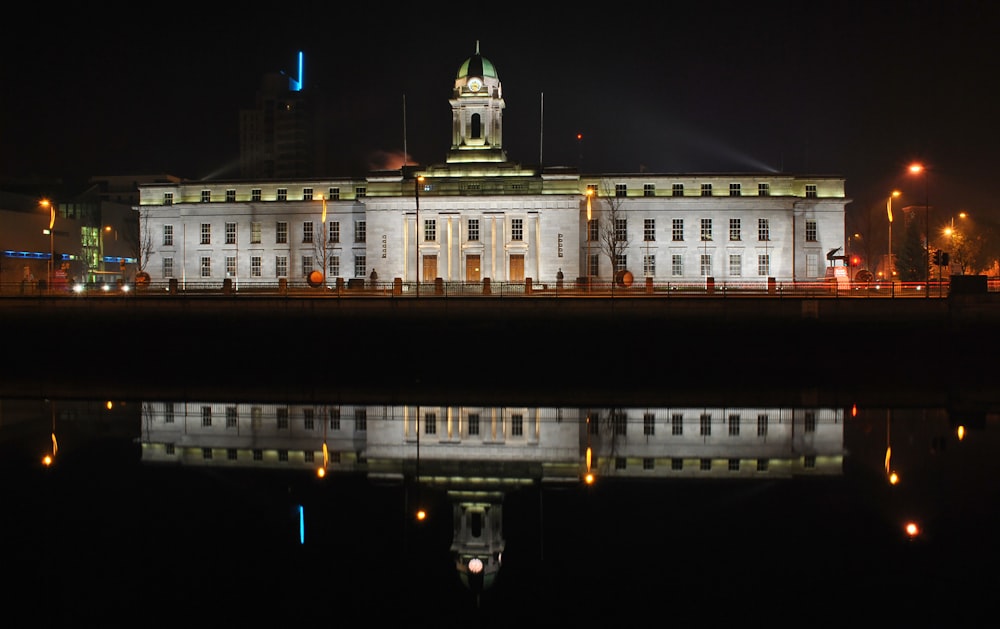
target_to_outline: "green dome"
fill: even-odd
[[[464,61],[458,71],[456,78],[460,79],[473,76],[485,78],[499,79],[495,67],[491,61],[481,56],[479,49],[479,43],[477,41],[475,54]]]

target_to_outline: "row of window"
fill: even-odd
[[[322,195],[315,195],[313,187],[302,188],[301,200],[305,201],[322,200]],[[729,183],[729,197],[743,196],[742,183]],[[685,196],[685,187],[683,183],[673,183],[670,196],[679,197]],[[340,187],[329,187],[326,199],[332,201],[341,200]],[[656,185],[647,182],[643,187],[643,197],[656,197]],[[704,197],[713,196],[713,183],[701,183],[700,188],[700,195]],[[770,183],[760,182],[757,188],[757,196],[770,196]],[[628,184],[620,183],[615,185],[615,196],[626,197],[628,193]],[[288,188],[276,188],[275,201],[288,201]],[[805,197],[810,198],[817,198],[817,186],[813,184],[805,184]],[[263,200],[261,188],[251,188],[250,202],[259,202]],[[237,201],[237,189],[226,189],[224,201],[232,203]],[[200,192],[200,202],[208,203],[213,201],[212,190],[206,189]],[[355,186],[354,193],[356,198],[361,199],[367,196],[367,186]],[[169,192],[164,194],[163,205],[172,205],[174,201],[174,194]],[[596,194],[597,186],[591,183],[587,188]],[[476,184],[470,184],[467,189],[475,189]]]
[[[768,472],[770,459],[769,458],[754,459],[756,472]],[[671,471],[681,471],[685,469],[685,460],[681,458],[670,458],[670,467]],[[726,461],[728,471],[737,472],[741,470],[741,459],[731,458]],[[709,458],[700,458],[698,462],[700,471],[711,471],[713,467],[713,460]],[[815,469],[816,455],[804,455],[803,460],[803,467],[807,469]],[[643,470],[652,470],[656,468],[656,459],[650,457],[642,458]],[[627,459],[623,457],[615,457],[615,470],[627,470]]]
[[[627,415],[623,412],[614,412],[609,415],[608,422],[613,433],[617,435],[625,435],[628,422]],[[684,434],[685,417],[683,413],[673,413],[670,418],[669,423],[671,430],[671,435],[679,436]],[[740,414],[728,414],[726,423],[729,436],[739,436],[741,432],[742,419]],[[702,413],[699,417],[699,435],[709,437],[712,433],[712,427],[713,419],[711,413]],[[654,413],[645,413],[642,420],[643,432],[645,436],[655,436],[656,420]],[[769,414],[762,413],[757,415],[756,422],[756,434],[760,437],[768,436]],[[806,411],[803,420],[804,433],[812,433],[816,431],[817,423],[817,417],[815,411]],[[600,424],[599,417],[588,420],[588,425],[592,434],[598,434]]]
[[[728,254],[728,275],[736,277],[743,276],[743,254]],[[674,277],[680,277],[685,275],[684,254],[672,254],[670,258],[670,275]],[[707,277],[714,275],[712,254],[699,254],[699,275]],[[643,254],[643,275],[647,277],[656,277],[656,254]],[[763,277],[770,277],[770,254],[757,254],[757,275]],[[602,254],[589,254],[588,264],[590,276],[599,277],[599,264],[603,258]],[[628,257],[625,253],[616,255],[615,272],[629,269]]]
[[[742,218],[729,218],[728,241],[742,241]],[[436,219],[430,218],[423,221],[423,241],[428,242],[437,242]],[[700,223],[700,241],[712,241],[714,237],[713,218],[701,218]],[[287,244],[289,240],[288,221],[278,221],[275,225],[275,244]],[[643,242],[656,241],[656,219],[646,218],[643,225]],[[237,222],[226,222],[224,226],[224,244],[237,245]],[[757,224],[757,241],[770,241],[770,220],[760,217]],[[327,232],[327,243],[333,244],[341,241],[340,221],[329,221]],[[623,242],[628,240],[627,219],[617,218],[614,225],[616,241]],[[672,219],[671,234],[672,241],[679,242],[684,241],[684,219]],[[479,219],[470,218],[466,220],[468,241],[478,241],[480,232]],[[523,219],[513,218],[511,222],[511,238],[514,242],[523,240],[524,230]],[[354,224],[354,243],[366,243],[366,220],[357,220]],[[262,223],[254,220],[250,225],[250,244],[260,244],[262,239]],[[203,222],[200,226],[200,245],[212,245],[212,224]],[[805,241],[816,242],[818,237],[817,221],[809,219],[805,224]],[[314,221],[304,221],[302,225],[302,243],[314,243]],[[163,225],[163,246],[174,246],[174,225]],[[598,219],[592,219],[588,224],[588,238],[592,241],[600,240]]]
[[[273,278],[287,278],[290,274],[289,257],[284,255],[274,255]],[[249,274],[251,278],[261,278],[265,276],[263,257],[258,255],[253,255],[249,257],[250,265]],[[367,255],[353,255],[354,266],[353,271],[353,277],[362,278],[367,277]],[[327,277],[342,277],[340,255],[329,255],[327,259]],[[200,256],[199,261],[199,277],[204,278],[213,278],[212,256]],[[225,277],[230,278],[239,277],[236,256],[225,256]],[[162,257],[162,278],[175,278],[175,261],[173,257]],[[301,259],[301,274],[303,278],[316,269],[314,256],[304,255]]]

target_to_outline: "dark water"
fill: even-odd
[[[823,624],[941,620],[959,624],[981,617],[998,583],[996,573],[1000,462],[999,401],[980,391],[974,404],[931,403],[926,390],[887,392],[853,401],[847,392],[728,401],[724,391],[697,401],[574,406],[571,399],[544,405],[513,398],[510,406],[439,402],[420,405],[420,440],[406,429],[418,409],[397,390],[383,401],[261,403],[248,392],[213,400],[124,396],[89,399],[0,399],[0,522],[7,608],[39,625],[234,623],[394,622],[406,626],[493,626],[540,620],[562,626],[591,622]],[[489,580],[463,576],[468,557],[451,549],[463,514],[489,512],[496,522],[474,516],[470,543],[486,557],[502,547],[500,568]],[[584,484],[587,446],[592,447],[596,484]],[[40,461],[53,450],[52,433],[58,448],[51,467]],[[326,443],[328,475],[318,478]],[[912,538],[903,529],[910,520],[920,527]],[[901,478],[895,486],[887,481],[887,467]],[[358,409],[364,409],[364,431],[357,430]],[[419,506],[430,515],[422,522],[413,516]],[[434,433],[427,433],[428,412],[434,415]],[[469,435],[474,414],[479,434]]]

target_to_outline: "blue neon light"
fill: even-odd
[[[304,544],[305,531],[304,530],[304,509],[302,505],[298,505],[299,515],[299,530],[300,544]]]
[[[302,51],[298,52],[298,67],[297,78],[289,77],[289,91],[302,91],[304,84],[304,55]]]

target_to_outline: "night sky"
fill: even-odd
[[[1000,2],[869,1],[634,3],[571,9],[562,17],[529,5],[418,4],[404,14],[386,5],[298,4],[293,16],[205,13],[183,2],[145,16],[78,8],[62,13],[28,8],[18,24],[22,34],[0,42],[0,181],[32,176],[72,178],[96,175],[168,173],[191,179],[237,177],[239,110],[251,107],[263,73],[295,69],[297,51],[305,52],[305,84],[321,89],[329,98],[328,141],[338,148],[329,176],[364,174],[368,169],[396,166],[404,145],[419,164],[442,163],[450,142],[450,94],[459,65],[479,47],[498,69],[506,101],[504,139],[509,159],[525,164],[572,165],[589,172],[776,172],[834,174],[846,177],[850,214],[882,208],[894,187],[905,194],[896,207],[928,201],[942,215],[965,210],[976,216],[999,214],[992,188],[1000,130],[994,93],[1000,61]],[[927,187],[904,172],[912,160],[923,160],[933,169]]]

